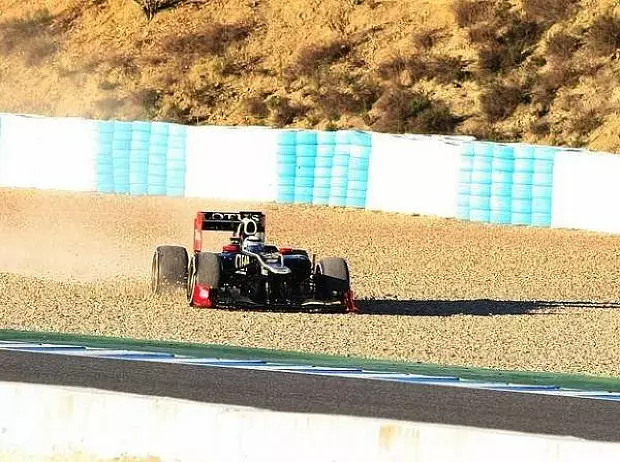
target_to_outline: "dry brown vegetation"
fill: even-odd
[[[140,338],[194,341],[440,363],[515,369],[566,371],[620,376],[619,354],[620,316],[620,248],[617,237],[588,232],[496,226],[341,208],[222,202],[200,199],[139,197],[0,189],[0,328],[59,331]],[[192,218],[197,208],[232,209],[255,207],[268,212],[268,238],[281,245],[300,245],[321,256],[342,255],[350,261],[352,280],[362,314],[356,315],[257,312],[189,309],[181,293],[178,297],[154,298],[148,292],[149,263],[155,245],[176,242],[190,247]],[[226,232],[207,235],[206,248],[218,249],[227,238]],[[394,235],[407,235],[407,246],[394,246]],[[322,233],[307,233],[310,227],[320,227]]]
[[[0,111],[122,119],[153,119],[195,124],[245,124],[333,129],[354,127],[388,132],[453,133],[548,144],[584,146],[597,150],[620,151],[620,126],[614,111],[619,102],[620,11],[613,0],[410,0],[395,2],[384,0],[310,0],[224,0],[216,2],[193,0],[51,0],[43,6],[37,0],[6,0],[0,9]]]

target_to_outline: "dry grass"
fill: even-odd
[[[596,18],[588,32],[588,43],[592,51],[598,55],[603,56],[608,56],[614,53],[620,46],[620,19],[613,13],[608,11]]]
[[[554,22],[558,22],[566,19],[575,13],[575,11],[579,6],[579,0],[523,0],[523,7],[527,16],[537,21]]]
[[[403,85],[412,95],[423,93],[440,103],[438,110],[425,116],[429,122],[400,125],[406,130],[424,132],[436,128],[458,134],[487,134],[498,140],[515,138],[536,143],[580,144],[565,121],[577,119],[579,114],[566,114],[562,100],[594,91],[613,94],[607,107],[594,107],[603,123],[581,139],[598,150],[620,150],[614,111],[619,75],[617,71],[618,23],[612,0],[588,3],[571,0],[410,0],[398,2],[322,0],[302,1],[268,0],[262,1],[228,0],[224,2],[93,0],[49,0],[43,10],[38,0],[6,0],[0,13],[0,111],[122,119],[152,119],[194,124],[253,124],[315,128],[349,128],[372,129],[382,116],[382,96]],[[484,97],[492,90],[493,82],[531,88],[540,95],[494,123],[486,120]],[[534,127],[531,122],[542,113],[548,114],[549,131]],[[155,7],[151,13],[142,8],[146,2]],[[600,74],[613,76],[603,82]]]
[[[450,364],[533,370],[547,370],[620,375],[618,336],[620,332],[620,300],[618,296],[620,253],[617,237],[576,231],[502,227],[358,210],[159,198],[0,190],[0,328],[49,330],[142,338],[186,340]],[[153,246],[163,243],[191,244],[191,220],[196,208],[234,208],[255,207],[268,212],[268,238],[283,245],[300,245],[320,255],[343,255],[350,261],[354,288],[360,300],[361,315],[341,315],[193,310],[186,306],[182,295],[158,299],[148,294],[148,274]],[[226,239],[226,234],[209,236],[207,247],[215,249]],[[393,235],[408,235],[407,246],[393,246]],[[45,215],[47,222],[44,240],[37,226]],[[342,242],[342,226],[347,226],[346,245]],[[309,228],[321,228],[321,233],[306,233]],[[59,213],[49,215],[51,206]],[[87,211],[99,210],[94,217]]]

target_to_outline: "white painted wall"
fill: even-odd
[[[572,152],[568,151],[556,155],[554,170],[552,227],[559,228],[587,229],[595,231],[613,233],[620,233],[620,211],[618,204],[620,197],[620,155],[602,153]]]
[[[292,462],[395,462],[399,461],[434,462],[454,461],[463,462],[520,462],[524,461],[577,462],[588,460],[603,462],[620,460],[620,444],[592,442],[575,439],[464,427],[389,420],[312,414],[282,413],[247,407],[217,405],[167,398],[150,397],[88,389],[0,382],[0,461],[113,460],[118,457],[167,461],[199,462]]]
[[[277,130],[257,128],[209,127],[188,127],[186,143],[186,173],[185,196],[237,200],[275,201],[277,191],[276,160]]]
[[[95,122],[76,118],[33,118],[3,115],[0,121],[0,186],[79,191],[96,191],[96,164],[97,134]]]
[[[373,149],[370,161],[367,200],[367,209],[394,212],[414,213],[434,216],[453,217],[457,216],[457,199],[461,146],[456,142],[445,142],[440,139],[403,137],[384,134],[373,134]]]

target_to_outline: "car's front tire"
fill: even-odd
[[[316,290],[316,295],[318,299],[325,302],[340,301],[344,311],[356,311],[352,305],[351,294],[350,274],[348,264],[346,260],[340,257],[328,257],[322,259],[317,262],[315,270]]]
[[[221,275],[221,263],[219,254],[208,252],[201,252],[194,255],[190,264],[190,269],[187,284],[187,296],[190,306],[205,307],[214,307],[216,295],[219,287]]]

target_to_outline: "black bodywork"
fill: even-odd
[[[222,267],[220,283],[218,290],[218,303],[225,304],[227,300],[237,303],[242,302],[272,306],[281,306],[300,305],[311,303],[315,295],[313,264],[306,251],[294,249],[293,253],[281,255],[282,265],[291,270],[289,274],[276,274],[264,271],[257,257],[234,251],[224,251],[219,254]],[[277,248],[267,245],[268,255],[273,255],[278,252]]]
[[[343,306],[343,295],[328,294],[320,288],[322,275],[317,274],[315,258],[310,256],[306,250],[290,248],[280,248],[264,242],[265,224],[265,215],[260,212],[223,213],[219,212],[203,212],[197,217],[196,229],[202,231],[232,231],[233,235],[218,255],[220,263],[219,283],[216,290],[215,297],[218,306],[235,305],[246,305],[289,308],[297,306]],[[194,251],[200,253],[201,242],[195,242]]]

